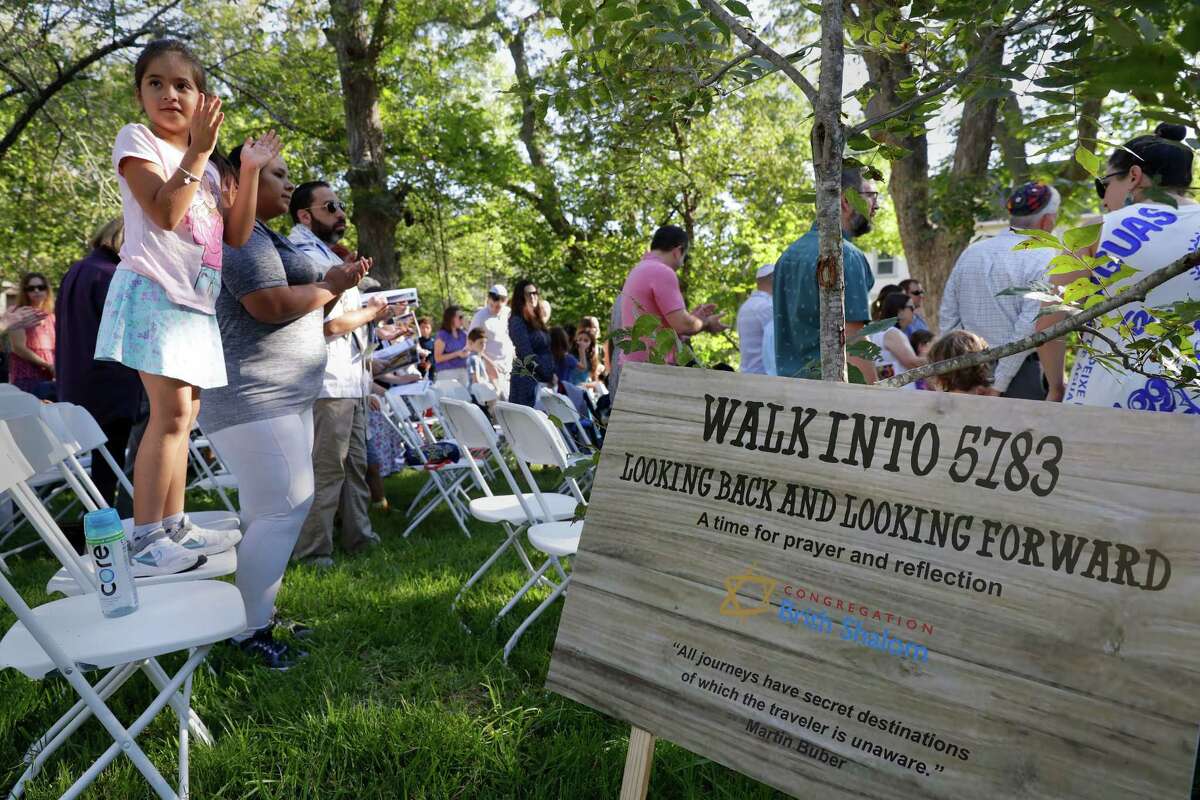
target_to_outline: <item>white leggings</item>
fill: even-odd
[[[209,438],[224,463],[237,479],[243,539],[239,545],[236,584],[245,602],[248,631],[253,632],[270,625],[275,600],[288,562],[314,497],[313,449],[313,417],[311,408],[305,412],[232,426],[210,434]]]

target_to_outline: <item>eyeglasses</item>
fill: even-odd
[[[911,296],[924,296],[924,290],[922,289],[920,290],[914,290],[907,293]]]
[[[348,211],[346,203],[339,201],[328,201],[320,205],[309,207],[310,211],[316,208],[323,208],[328,214],[333,214],[340,210],[344,213]]]
[[[28,292],[40,291],[43,292],[48,291],[48,286],[45,284],[32,284],[25,287],[25,291]]]
[[[1095,186],[1099,199],[1103,200],[1106,194],[1109,180],[1113,177],[1121,175],[1126,173],[1120,171],[1106,174],[1103,178],[1099,178],[1095,179]]]
[[[527,289],[525,293],[527,297],[539,296],[539,293],[537,289]]]

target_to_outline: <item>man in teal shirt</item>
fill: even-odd
[[[818,234],[815,225],[786,250],[776,263],[773,287],[773,317],[777,375],[789,377],[819,377],[819,312],[816,267],[818,255]],[[870,320],[869,296],[874,280],[867,257],[850,240],[871,231],[871,220],[857,211],[843,194],[841,202],[841,224],[843,235],[844,298],[847,340]],[[859,171],[847,169],[842,173],[842,187],[856,189],[870,207],[872,216],[877,206],[878,193],[871,181],[863,179]],[[874,369],[871,363],[852,357],[848,360],[862,370],[869,383],[874,381]]]

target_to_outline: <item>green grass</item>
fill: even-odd
[[[525,578],[516,556],[505,557],[468,597],[455,618],[448,608],[458,588],[503,539],[501,528],[474,523],[471,541],[458,531],[448,513],[436,514],[404,541],[402,513],[374,515],[384,545],[360,556],[339,556],[332,570],[290,567],[277,602],[282,613],[315,626],[316,634],[304,644],[311,655],[285,674],[258,668],[228,645],[217,645],[196,675],[193,704],[215,736],[215,746],[192,745],[191,784],[194,798],[616,798],[627,746],[628,726],[543,689],[561,603],[528,630],[506,666],[499,651],[520,620],[545,596],[537,589],[494,631],[487,624]],[[75,694],[60,677],[34,683],[12,669],[0,673],[0,792],[6,793],[20,774],[24,749],[75,701]],[[755,799],[781,796],[764,786],[666,742],[658,742],[650,797]],[[71,738],[28,789],[30,800],[56,799],[111,741],[93,719]],[[152,795],[128,759],[117,758],[84,797],[126,800]],[[31,605],[48,601],[42,590],[56,564],[42,547],[11,561],[14,583]],[[162,713],[138,741],[173,786],[177,752],[173,714]],[[126,724],[142,711],[154,692],[138,674],[109,703]],[[403,509],[419,485],[416,477],[392,477],[387,483],[392,505]],[[0,608],[0,631],[15,621],[8,608]],[[171,671],[182,659],[173,655],[163,663]],[[460,619],[478,633],[464,631]]]

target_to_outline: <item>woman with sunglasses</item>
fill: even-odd
[[[509,335],[515,350],[509,402],[534,407],[536,402],[538,388],[541,384],[553,385],[556,372],[544,315],[541,311],[542,301],[536,285],[528,279],[520,279],[515,285],[511,300],[512,311],[508,323]]]
[[[1160,123],[1152,135],[1138,136],[1114,150],[1107,163],[1106,174],[1095,183],[1105,213],[1096,255],[1110,257],[1109,265],[1093,270],[1100,276],[1112,275],[1124,264],[1138,271],[1106,292],[1110,293],[1165,266],[1200,247],[1200,206],[1191,197],[1193,151],[1182,143],[1187,131],[1183,125]],[[1136,374],[1108,364],[1100,365],[1085,350],[1078,351],[1064,397],[1065,401],[1083,405],[1178,413],[1200,414],[1200,393],[1177,387],[1167,379]],[[1200,302],[1200,283],[1194,270],[1173,278],[1150,291],[1144,303],[1132,303],[1119,309],[1123,322],[1100,333],[1116,341],[1147,338],[1145,327],[1154,321],[1153,309],[1185,301]],[[1147,359],[1143,371],[1159,373],[1159,360]],[[1200,332],[1193,331],[1192,345],[1200,348]],[[1108,347],[1098,339],[1092,344],[1102,352]]]
[[[35,395],[44,400],[56,400],[54,356],[56,340],[53,292],[46,277],[40,273],[28,273],[21,279],[17,307],[28,307],[46,315],[35,325],[25,330],[11,330],[10,335],[11,357],[9,365],[9,381],[21,390]]]
[[[880,348],[880,354],[876,361],[878,365],[877,373],[880,380],[898,375],[927,363],[927,359],[916,354],[904,329],[912,324],[915,314],[914,304],[911,297],[903,291],[895,291],[883,297],[880,319],[896,318],[896,323],[891,328],[868,337],[870,341]],[[908,383],[902,388],[916,390],[916,383]]]
[[[457,380],[464,388],[470,384],[467,369],[467,358],[472,354],[467,345],[468,336],[465,327],[465,317],[462,308],[456,305],[449,305],[443,313],[442,322],[434,341],[434,360],[437,372],[435,383],[441,383],[451,380]]]

